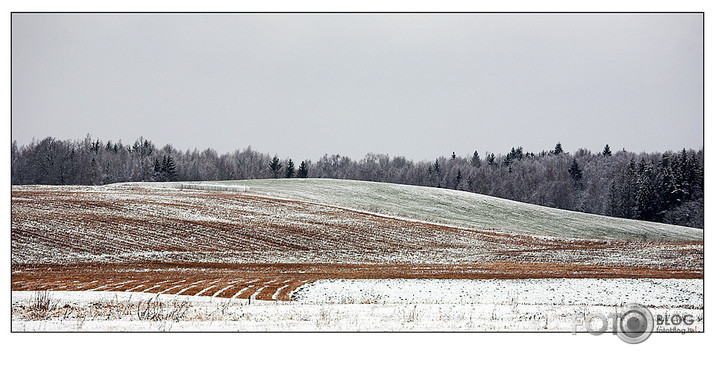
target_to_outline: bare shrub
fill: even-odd
[[[183,319],[186,315],[190,306],[188,301],[174,301],[167,303],[160,301],[158,297],[147,299],[149,300],[137,302],[137,316],[139,320],[160,321],[167,321],[165,320],[178,321]]]
[[[54,311],[57,307],[57,302],[51,298],[49,291],[36,291],[33,296],[30,300],[28,315],[29,318],[35,320],[41,320],[49,318],[52,311]]]

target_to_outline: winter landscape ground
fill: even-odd
[[[12,186],[12,253],[13,331],[96,330],[219,330],[223,331],[284,330],[507,330],[569,330],[577,316],[638,301],[659,311],[687,311],[699,320],[691,329],[702,330],[703,231],[698,229],[570,212],[452,190],[390,184],[324,179],[282,179],[199,183],[131,183],[100,186]]]

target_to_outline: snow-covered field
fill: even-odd
[[[511,233],[545,235],[569,238],[634,240],[668,240],[675,241],[703,239],[703,230],[686,227],[581,213],[524,203],[467,192],[427,187],[360,181],[310,178],[306,179],[278,179],[211,182],[211,184],[222,184],[247,186],[252,194],[263,194],[276,197],[309,201],[406,218],[483,230],[494,230]]]
[[[337,280],[321,280],[302,286],[292,293],[292,300],[304,303],[365,303],[386,304],[390,303],[415,304],[419,303],[450,304],[481,304],[517,302],[521,304],[600,305],[607,306],[628,303],[637,303],[650,306],[686,307],[703,308],[703,293],[702,280],[672,279],[521,279],[513,280],[491,279],[462,280],[446,279],[405,279],[359,280],[335,279]]]
[[[376,275],[384,269],[373,271],[369,278],[392,278],[397,277],[450,278],[603,277],[638,277],[695,278],[702,273],[702,241],[676,241],[664,242],[612,240],[578,240],[537,235],[517,235],[415,222],[408,219],[383,217],[324,204],[255,196],[252,192],[219,192],[170,188],[165,185],[144,183],[93,187],[67,186],[13,186],[12,207],[12,265],[71,265],[97,263],[124,264],[122,268],[135,268],[157,263],[178,265],[195,264],[359,264],[404,265],[394,270],[395,276]],[[518,214],[520,210],[502,206],[487,211],[491,214]],[[418,197],[423,190],[446,194],[446,190],[410,186]],[[36,290],[37,277],[32,277],[29,286],[14,286],[14,290]],[[12,281],[18,285],[27,281],[17,274]],[[530,217],[510,218],[518,228],[520,219],[531,221]],[[341,274],[332,278],[368,278]],[[563,222],[557,221],[544,226],[545,231]],[[384,200],[395,199],[389,193],[382,191]],[[682,227],[665,226],[671,228],[675,237]],[[166,276],[158,281],[186,279]],[[576,213],[559,211],[564,218]],[[446,273],[445,266],[461,276]],[[408,197],[404,197],[407,205],[415,203]],[[424,266],[443,265],[435,270]],[[387,184],[392,189],[398,189],[399,185]],[[643,222],[629,221],[636,227]],[[329,278],[313,276],[307,279]]]
[[[181,183],[129,183],[104,186],[12,186],[12,330],[17,331],[294,331],[571,331],[575,323],[596,312],[607,315],[632,302],[648,305],[654,313],[687,314],[698,320],[685,330],[703,330],[703,230],[571,212],[445,189],[340,180],[310,179],[280,179],[231,182],[193,183],[182,188]],[[36,290],[49,290],[49,300],[38,301]]]
[[[575,323],[577,331],[584,332],[583,319],[597,313],[608,315],[633,302],[645,305],[656,316],[666,314],[692,315],[696,322],[688,326],[656,326],[656,331],[676,330],[689,331],[703,331],[703,280],[656,279],[598,279],[454,280],[391,279],[387,280],[321,280],[300,288],[293,293],[294,302],[253,301],[212,297],[116,292],[49,292],[53,306],[44,319],[33,321],[29,307],[37,294],[33,292],[12,291],[12,331],[334,331],[573,331]],[[159,318],[154,320],[144,318],[152,302]]]

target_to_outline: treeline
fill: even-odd
[[[483,157],[476,151],[471,155],[464,157],[453,154],[430,161],[414,162],[405,158],[371,153],[358,161],[339,155],[325,155],[317,161],[303,160],[296,166],[296,161],[255,151],[250,148],[220,155],[212,149],[180,151],[168,145],[158,149],[151,141],[141,138],[128,146],[119,142],[94,140],[88,136],[82,141],[64,141],[48,138],[22,146],[12,143],[12,184],[69,184],[92,185],[132,181],[202,181],[244,179],[317,177],[387,182],[462,190],[563,209],[703,228],[703,151],[683,150],[675,152],[653,153],[612,152],[607,144],[598,154],[581,148],[574,155],[564,151],[559,142],[552,151],[526,152],[519,146],[505,154],[485,153]]]

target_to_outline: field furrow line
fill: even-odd
[[[212,285],[208,287],[207,287],[195,294],[196,296],[200,296],[209,290],[217,286],[218,285]]]
[[[173,284],[176,284],[160,292],[159,294],[162,294],[167,293],[172,290],[180,287],[185,285],[187,284],[181,284],[187,281],[186,280],[187,279],[181,280]]]
[[[127,290],[124,291],[128,292],[131,292],[135,290],[136,289],[147,286],[147,284],[141,284],[139,285]]]
[[[225,287],[219,290],[211,296],[216,297],[217,297],[222,293],[228,290],[233,287],[235,286],[233,285],[237,283],[241,280],[234,280],[230,282]]]
[[[250,289],[255,287],[255,285],[250,285],[248,286],[243,288],[231,297],[231,299],[239,298],[244,299],[246,298],[241,298],[242,295]]]
[[[282,290],[290,286],[289,283],[278,288],[274,294],[272,295],[271,299],[276,300],[280,299],[279,298],[279,296]]]
[[[233,287],[233,285],[229,285],[225,287],[216,292],[211,296],[213,297],[217,297],[222,293],[227,290]]]
[[[127,285],[139,281],[139,279],[135,279],[126,281],[116,284],[108,285],[106,289],[109,289],[106,291],[123,291],[120,289]]]
[[[165,280],[158,283],[153,286],[146,289],[142,290],[142,292],[148,292],[156,288],[162,287],[161,286],[162,284],[171,281],[169,280]]]
[[[196,287],[201,283],[202,283],[209,280],[201,280],[196,282],[182,289],[176,293],[173,293],[179,295],[180,295],[187,291]]]

